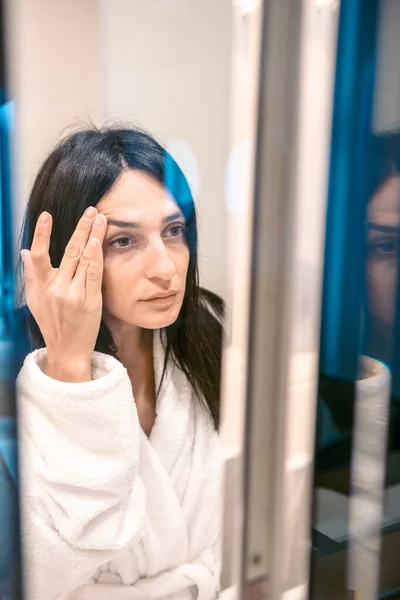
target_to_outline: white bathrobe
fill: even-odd
[[[218,596],[220,574],[221,484],[221,461],[218,435],[214,430],[211,418],[195,397],[183,373],[171,361],[157,403],[157,417],[149,439],[141,429],[128,375],[124,367],[114,358],[94,352],[92,364],[93,381],[82,383],[62,383],[47,377],[40,368],[46,354],[44,349],[28,355],[18,378],[19,431],[23,543],[26,599],[94,600],[185,599],[212,600]],[[154,361],[156,390],[161,377],[164,355],[158,332],[154,334]]]

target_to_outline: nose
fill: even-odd
[[[148,249],[147,266],[147,275],[148,279],[160,279],[164,281],[169,281],[176,273],[175,263],[170,256],[162,240],[161,239],[156,241],[151,242]]]

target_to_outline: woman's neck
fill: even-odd
[[[105,321],[111,332],[118,351],[118,357],[127,370],[129,376],[141,426],[146,435],[150,435],[156,416],[156,396],[154,375],[153,352],[153,331],[121,323],[110,322]]]
[[[142,362],[144,357],[152,356],[153,350],[153,331],[123,322],[103,313],[103,320],[111,332],[113,339],[118,351],[118,357],[127,369]]]
[[[127,370],[131,381],[134,392],[141,394],[143,389],[148,390],[150,385],[154,385],[153,360],[153,330],[144,329],[112,318],[104,316],[104,321],[110,330],[118,352],[118,357]]]
[[[123,332],[116,332],[111,331],[118,350],[118,356],[128,371],[146,362],[153,357],[153,331],[136,328],[131,330],[126,330]]]

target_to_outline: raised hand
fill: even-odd
[[[102,312],[102,298],[101,289],[103,269],[103,258],[102,245],[108,220],[93,207],[89,207],[80,220],[66,248],[60,267],[56,269],[52,267],[49,254],[52,219],[50,213],[43,212],[37,222],[31,249],[22,251],[21,256],[24,263],[24,274],[27,304],[41,331],[47,348],[46,374],[55,379],[68,382],[86,381],[91,379],[91,358],[99,330]]]

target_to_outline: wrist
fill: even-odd
[[[59,357],[56,358],[48,353],[44,367],[44,373],[49,377],[56,380],[68,383],[78,383],[90,381],[92,380],[91,371],[91,359],[63,359]]]

